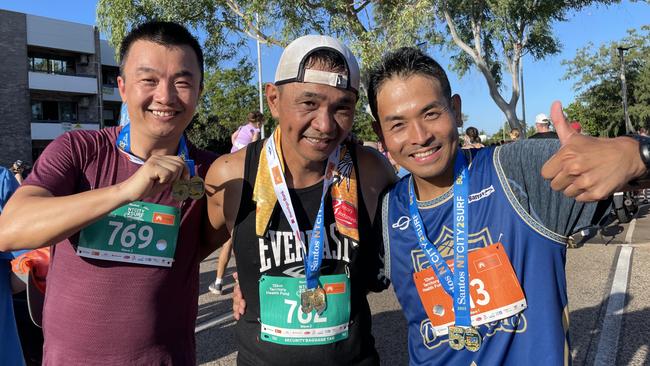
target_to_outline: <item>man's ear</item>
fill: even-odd
[[[279,119],[279,110],[280,88],[272,83],[267,83],[265,87],[266,98],[269,106],[270,111],[274,119]]]
[[[456,126],[459,128],[462,127],[464,122],[462,118],[462,107],[461,98],[458,94],[454,94],[451,98],[451,102],[452,112],[454,116],[456,122]]]
[[[378,121],[371,117],[372,119],[371,125],[380,142],[384,143],[383,133],[382,132],[381,127]]]
[[[120,94],[122,101],[122,102],[126,102],[125,80],[122,76],[121,76],[118,76],[117,78],[118,90]]]

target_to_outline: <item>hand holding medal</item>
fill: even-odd
[[[204,196],[205,192],[204,181],[201,177],[195,175],[189,180],[180,179],[175,182],[172,187],[172,198],[177,201],[183,201],[189,198],[196,200],[200,199]]]

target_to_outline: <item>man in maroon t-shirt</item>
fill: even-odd
[[[65,134],[51,143],[35,165],[32,173],[6,206],[0,221],[0,251],[41,247],[54,244],[43,313],[44,347],[44,365],[145,365],[195,365],[194,325],[197,312],[198,282],[198,263],[216,247],[216,234],[205,219],[206,205],[202,180],[215,156],[195,148],[184,139],[184,132],[193,116],[202,87],[203,73],[203,55],[197,40],[182,26],[166,22],[150,22],[137,27],[125,39],[120,49],[121,69],[118,85],[122,100],[127,103],[131,123],[126,126],[93,131],[76,131]]]

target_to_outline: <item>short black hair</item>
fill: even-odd
[[[377,94],[384,82],[395,76],[402,78],[407,78],[414,75],[420,75],[431,78],[440,82],[443,94],[449,104],[451,97],[451,88],[445,71],[435,60],[424,53],[420,49],[413,47],[402,47],[385,55],[378,64],[371,68],[368,73],[368,96],[371,113],[378,124],[379,122],[377,107]]]
[[[319,67],[331,72],[346,73],[349,71],[346,63],[343,57],[340,53],[330,49],[318,49],[307,56],[304,67],[306,69],[312,69],[316,67]]]
[[[204,59],[201,47],[197,40],[184,26],[177,23],[165,21],[150,21],[139,25],[130,31],[121,43],[119,51],[120,65],[120,74],[124,78],[124,63],[128,55],[131,45],[139,40],[150,41],[165,46],[181,46],[186,45],[192,48],[197,58],[201,76],[200,80],[203,84],[204,64]]]

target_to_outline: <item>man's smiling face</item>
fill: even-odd
[[[124,63],[122,76],[118,77],[118,86],[123,102],[127,102],[132,128],[148,138],[157,139],[178,139],[189,124],[194,114],[201,89],[201,74],[197,58],[192,48],[186,45],[176,46],[166,46],[144,40],[138,40],[131,45]]]
[[[460,125],[460,99],[456,94],[449,100],[444,95],[438,81],[434,78],[418,74],[405,77],[395,76],[383,82],[377,92],[377,110],[381,132],[386,148],[397,163],[412,172],[414,176],[442,186],[453,177],[453,166],[455,154],[458,147],[458,134],[457,129]]]

